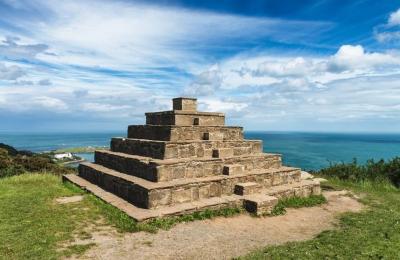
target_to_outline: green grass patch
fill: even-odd
[[[84,254],[85,251],[96,245],[95,243],[87,243],[89,244],[84,244],[74,245],[68,246],[66,250],[63,252],[64,256],[69,257],[73,256],[72,255],[76,256],[80,256]]]
[[[311,207],[322,204],[327,202],[326,198],[322,195],[312,195],[308,197],[294,197],[286,198],[279,200],[269,215],[275,216],[280,215],[282,215],[286,213],[286,208],[296,208],[307,207]]]
[[[80,222],[84,223],[87,219],[87,214],[81,214],[80,206],[84,206],[84,202],[60,205],[54,202],[54,199],[61,196],[67,196],[76,195],[78,192],[69,189],[60,184],[60,178],[56,176],[47,174],[25,174],[23,175],[0,179],[0,258],[5,259],[53,259],[63,255],[63,252],[57,252],[58,243],[72,238],[73,234],[76,229],[83,228]]]
[[[237,215],[243,212],[243,208],[221,208],[223,209],[211,210],[206,210],[186,215],[171,217],[159,218],[150,220],[146,222],[139,224],[141,227],[143,229],[150,232],[154,232],[160,229],[167,230],[179,223],[186,222],[193,222],[191,221],[210,219],[217,217],[229,217]]]
[[[379,181],[377,182],[368,180],[353,182],[336,178],[330,180],[324,186],[331,189],[348,189],[362,195],[362,201],[369,207],[360,213],[346,213],[341,216],[337,229],[323,232],[314,239],[302,242],[293,242],[278,246],[271,246],[254,252],[239,259],[400,259],[400,191],[393,186],[389,181]]]
[[[95,228],[102,225],[111,225],[121,232],[136,232],[140,231],[155,232],[160,229],[168,229],[179,223],[212,218],[221,216],[228,217],[241,213],[241,208],[228,208],[216,210],[207,210],[183,216],[161,218],[142,223],[138,223],[120,210],[90,194],[86,193],[76,186],[70,183],[62,183],[59,176],[42,173],[38,174],[24,174],[0,179],[0,259],[56,259],[63,256],[80,255],[94,244],[72,245],[67,244],[77,239],[87,239],[91,237],[90,232],[85,229],[92,224]],[[78,195],[84,195],[83,201],[65,204],[59,204],[54,200],[59,197]]]
[[[96,151],[94,150],[100,150],[98,149],[105,150],[109,149],[108,147],[104,146],[96,147],[88,146],[86,147],[74,147],[68,148],[58,149],[52,152],[53,153],[92,153]]]

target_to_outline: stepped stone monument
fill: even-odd
[[[63,175],[64,180],[74,183],[123,211],[136,220],[141,221],[156,217],[185,214],[206,209],[216,209],[226,207],[243,207],[248,211],[260,215],[269,212],[277,202],[279,198],[293,196],[308,196],[312,194],[321,194],[319,181],[301,179],[301,171],[297,168],[282,166],[280,154],[263,153],[262,141],[256,140],[243,140],[243,127],[225,126],[225,114],[219,113],[197,111],[197,100],[193,98],[181,98],[173,98],[173,111],[146,113],[146,125],[132,125],[128,127],[127,138],[112,138],[109,150],[96,150],[95,155],[95,163],[83,163],[79,165],[79,175]]]

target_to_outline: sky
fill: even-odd
[[[281,0],[277,1],[243,0],[198,1],[170,0],[138,1],[84,0],[55,1],[49,0],[0,0],[0,132],[59,132],[124,131],[129,124],[145,124],[144,112],[171,110],[171,98],[181,96],[197,97],[200,110],[225,112],[227,124],[244,126],[246,130],[280,131],[343,132],[400,132],[400,0],[318,0]]]

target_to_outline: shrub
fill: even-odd
[[[69,173],[74,171],[74,169],[68,168],[58,165],[52,161],[50,157],[46,155],[39,154],[35,154],[28,151],[18,151],[12,147],[2,144],[0,146],[5,148],[0,148],[0,178],[5,177],[22,174],[27,171],[32,172],[47,172],[52,173],[58,175]]]
[[[344,163],[332,164],[328,167],[320,170],[316,173],[321,175],[338,178],[342,180],[359,181],[364,181],[368,180],[373,181],[386,181],[388,180],[393,183],[396,187],[400,187],[400,157],[396,157],[392,159],[387,161],[382,159],[378,161],[369,160],[363,165],[358,164],[357,160],[355,159],[350,163]]]

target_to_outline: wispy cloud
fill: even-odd
[[[371,52],[364,44],[327,44],[322,39],[339,24],[331,21],[240,15],[152,5],[142,2],[94,0],[84,1],[47,1],[43,0],[29,1],[7,1],[9,8],[0,19],[0,111],[15,118],[20,118],[30,115],[45,120],[62,114],[67,123],[80,122],[88,127],[102,123],[109,126],[143,122],[143,112],[170,109],[170,97],[181,95],[198,95],[201,109],[221,110],[233,118],[231,123],[245,124],[254,129],[293,128],[303,126],[304,122],[343,122],[349,119],[368,120],[372,117],[392,118],[399,115],[399,104],[391,97],[400,98],[395,85],[399,83],[400,56],[396,50]],[[398,11],[386,15],[386,21],[375,35],[387,44],[385,37],[396,38]],[[371,99],[367,93],[372,93],[376,97]]]
[[[375,37],[379,42],[386,43],[390,43],[396,45],[398,45],[398,41],[400,40],[400,8],[396,11],[391,13],[388,18],[387,23],[383,24],[380,25],[375,28]]]
[[[6,80],[10,81],[12,80],[16,80],[21,77],[25,75],[25,73],[20,67],[15,65],[7,66],[3,64],[0,63],[0,80]]]

